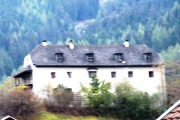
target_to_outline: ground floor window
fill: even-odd
[[[56,78],[56,73],[55,72],[51,72],[51,78]]]
[[[90,78],[95,76],[96,78],[97,74],[97,71],[88,71],[89,76]]]
[[[133,77],[133,71],[128,71],[128,77]]]
[[[154,77],[154,72],[153,71],[149,71],[149,77]]]
[[[72,78],[72,72],[67,72],[68,78]]]
[[[116,72],[111,72],[111,76],[112,78],[116,78]]]

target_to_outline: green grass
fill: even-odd
[[[72,116],[67,116],[53,113],[47,112],[40,112],[39,114],[33,115],[32,116],[27,118],[28,117],[24,118],[18,118],[18,120],[114,120],[112,119],[99,117],[89,116],[82,116],[78,117]]]

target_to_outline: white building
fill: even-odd
[[[129,42],[127,41],[122,45],[75,45],[71,42],[67,45],[48,45],[45,40],[41,45],[36,46],[24,59],[23,69],[19,73],[14,76],[16,84],[19,85],[21,77],[23,84],[30,86],[35,93],[39,95],[43,95],[42,90],[50,83],[54,89],[57,85],[62,84],[67,87],[72,89],[73,92],[77,92],[80,91],[80,83],[88,86],[92,75],[96,75],[98,79],[107,81],[112,83],[112,88],[115,88],[116,84],[124,80],[128,80],[132,85],[138,89],[146,92],[150,94],[157,93],[165,93],[165,85],[164,64],[160,55],[160,54],[151,49],[145,45],[129,45]]]

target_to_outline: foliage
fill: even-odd
[[[7,52],[6,50],[2,49],[0,49],[0,57],[1,55],[0,60],[0,75],[10,75],[12,71],[12,70],[14,67],[13,62],[10,56]],[[4,69],[5,68],[7,69]]]
[[[5,75],[9,76],[14,68],[17,69],[21,65],[23,61],[23,57],[31,50],[40,42],[44,39],[49,40],[53,43],[57,43],[60,40],[63,44],[69,36],[71,38],[76,38],[75,34],[72,32],[74,23],[74,21],[80,21],[95,18],[97,15],[99,7],[99,0],[77,0],[73,1],[69,0],[63,1],[65,0],[54,0],[53,2],[46,0],[41,0],[21,1],[23,2],[17,1],[5,0],[0,2],[1,6],[0,11],[0,51],[0,76]],[[0,79],[1,81],[1,76]]]
[[[54,93],[54,98],[56,103],[57,101],[57,105],[55,106],[62,107],[69,107],[73,100],[73,95],[72,91],[64,89],[65,90],[56,90]]]
[[[94,75],[91,80],[90,87],[86,87],[81,84],[81,91],[86,94],[84,95],[87,97],[89,105],[93,107],[94,108],[105,108],[111,105],[112,94],[109,91],[111,87],[111,83],[107,82],[109,83],[105,83],[105,81],[99,81],[99,79],[97,79]]]
[[[153,120],[159,116],[160,112],[162,112],[162,108],[157,106],[158,95],[151,95],[151,96],[147,94],[137,90],[130,85],[128,81],[124,81],[120,83],[117,85],[115,93],[113,97],[109,97],[108,100],[112,103],[107,105],[109,106],[101,107],[100,104],[97,108],[96,106],[100,100],[98,99],[99,97],[92,94],[92,92],[93,92],[100,88],[96,86],[101,86],[101,82],[99,82],[96,78],[92,78],[97,80],[92,80],[91,87],[89,88],[82,86],[82,91],[86,91],[84,92],[90,102],[90,100],[94,102],[91,102],[93,108],[89,107],[86,107],[86,110],[89,111],[88,114],[97,116],[101,116],[109,118],[122,119],[134,120],[135,119],[142,120],[146,119],[149,120]],[[103,96],[101,96],[101,101],[103,100]],[[94,88],[96,89],[91,89]]]
[[[129,39],[131,43],[141,44],[145,44],[159,52],[166,49],[171,45],[173,46],[177,43],[179,43],[180,32],[178,28],[179,27],[178,22],[180,15],[178,11],[180,11],[180,5],[178,1],[174,0],[170,2],[166,1],[162,1],[150,0],[146,1],[140,0],[130,0],[122,1],[116,0],[110,1],[110,0],[100,9],[100,13],[97,20],[92,24],[87,27],[85,36],[89,42],[97,45],[98,41],[102,41],[101,44],[106,44],[106,41],[111,40],[111,44],[117,44],[125,40],[125,39]]]
[[[115,106],[116,106],[118,110],[118,114],[116,114],[118,118],[123,118],[135,120],[134,119],[142,120],[147,119],[149,120],[154,119],[156,118],[158,114],[158,110],[156,106],[155,108],[155,102],[156,104],[157,97],[153,95],[154,96],[150,96],[146,93],[144,93],[135,89],[126,81],[123,82],[117,85],[115,94]]]
[[[30,90],[25,86],[19,86],[21,87],[14,88],[10,90],[7,94],[1,94],[0,97],[0,104],[1,108],[0,113],[4,114],[2,115],[6,115],[21,116],[28,116],[32,114],[33,113],[37,113],[39,111],[40,107],[40,102],[38,98],[33,94],[31,90]]]
[[[179,15],[180,5],[178,0],[165,1],[149,0],[143,1],[145,0],[107,0],[107,2],[103,2],[98,0],[54,0],[53,2],[46,0],[16,1],[4,0],[0,2],[1,6],[0,11],[0,57],[0,79],[4,76],[10,76],[13,69],[17,69],[23,62],[23,57],[44,39],[51,41],[52,44],[58,43],[65,44],[67,39],[74,39],[76,44],[119,44],[126,39],[129,39],[132,44],[137,44],[144,43],[151,47],[159,52],[162,50],[166,50],[169,46],[175,46],[176,43],[179,43],[180,33],[179,25],[180,13]]]
[[[15,86],[14,79],[10,78],[11,79],[8,79],[1,84],[0,87],[0,95],[4,95],[9,93]]]
[[[103,116],[109,119],[130,119],[128,120],[134,119],[143,120],[148,118],[149,120],[154,119],[159,115],[159,109],[155,105],[157,98],[156,96],[150,96],[146,93],[141,92],[132,87],[127,81],[122,82],[118,84],[116,88],[115,95],[113,95],[109,92],[111,85],[110,83],[105,83],[105,81],[100,81],[95,77],[93,77],[89,87],[84,87],[82,84],[82,90],[88,99],[90,106],[84,107],[73,107],[73,94],[70,90],[60,84],[57,89],[53,90],[45,102],[45,105],[48,111],[64,114],[66,115],[83,116],[91,115],[96,116]],[[31,120],[31,118],[37,117],[39,120],[45,117],[49,119],[62,119],[62,116],[55,114],[44,113],[44,112],[39,115],[37,113],[40,109],[39,100],[34,96],[32,92],[28,90],[26,86],[20,86],[9,90],[9,92],[2,92],[0,99],[0,108],[1,106],[0,114],[10,114],[15,116],[20,115],[21,117],[29,115],[32,117],[27,117]],[[8,88],[11,88],[10,82],[6,81],[4,85]],[[73,119],[81,119],[81,117],[70,117]],[[64,116],[63,120],[69,117]],[[88,117],[82,117],[83,120]],[[10,107],[12,109],[6,109]],[[37,114],[31,114],[35,112]],[[104,119],[106,118],[99,118]],[[100,119],[96,118],[94,119]]]
[[[179,88],[180,84],[180,59],[179,52],[180,48],[179,44],[178,45],[177,43],[175,47],[171,46],[169,47],[167,51],[162,51],[162,55],[163,57],[166,61],[165,64],[166,62],[165,72],[166,80],[166,84],[167,100],[167,108],[168,108],[173,105],[173,104],[179,100],[180,94],[180,86]]]
[[[172,61],[166,62],[165,74],[167,82],[168,81],[176,81],[180,80],[180,60],[175,60],[177,61]]]
[[[165,70],[166,76],[166,83],[167,99],[167,107],[169,107],[173,105],[173,104],[179,100],[180,94],[180,60],[176,60],[178,61],[172,61],[166,62],[166,72]]]
[[[56,113],[57,114],[49,112],[43,112],[45,111],[41,112],[37,114],[31,116],[25,119],[28,120],[38,120],[36,119],[41,120],[107,120],[107,118],[98,117],[90,116],[78,116],[78,117],[67,115],[58,114]],[[18,120],[24,120],[23,118],[19,117]],[[112,118],[111,120],[113,120]]]
[[[49,94],[48,93],[48,97],[45,101],[45,104],[48,111],[50,111],[58,113],[71,113],[69,112],[71,108],[73,105],[73,91],[72,93],[71,89],[69,89],[61,85],[59,85],[59,87],[55,89]]]
[[[169,61],[175,61],[180,60],[180,44],[177,43],[175,46],[169,46],[167,50],[163,50],[161,53],[161,54],[164,59],[164,60],[168,62]]]

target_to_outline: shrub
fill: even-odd
[[[53,91],[45,101],[45,104],[48,111],[53,112],[67,114],[74,114],[73,112],[75,111],[71,111],[73,106],[73,91],[72,93],[71,89],[69,89],[63,86],[64,87],[60,86],[58,88]]]
[[[39,99],[35,97],[35,96],[32,92],[31,90],[27,89],[26,90],[19,88],[16,88],[12,89],[9,93],[5,94],[1,94],[0,102],[1,110],[0,110],[3,114],[7,115],[7,114],[15,116],[27,116],[33,113],[37,113],[38,112],[40,108],[40,104]]]
[[[94,75],[94,78],[93,76],[91,80],[92,82],[90,83],[90,87],[86,87],[81,84],[81,91],[84,93],[87,98],[89,106],[95,108],[104,108],[110,106],[112,102],[112,95],[109,91],[111,87],[111,85],[108,81],[108,83],[105,83],[105,81],[99,81],[99,79],[97,79]]]
[[[156,106],[155,108],[155,103],[157,99],[158,98],[154,96],[156,95],[150,96],[146,93],[144,93],[135,89],[126,81],[124,82],[123,82],[118,85],[117,85],[115,94],[115,104],[118,110],[118,113],[116,114],[118,118],[127,118],[132,119],[145,120],[143,119],[151,120],[155,119],[157,116],[158,110]]]
[[[55,91],[53,95],[54,95],[53,98],[54,96],[55,103],[57,107],[70,107],[71,103],[72,105],[73,99],[73,92],[70,90],[68,90],[64,89],[66,90],[59,89]]]

